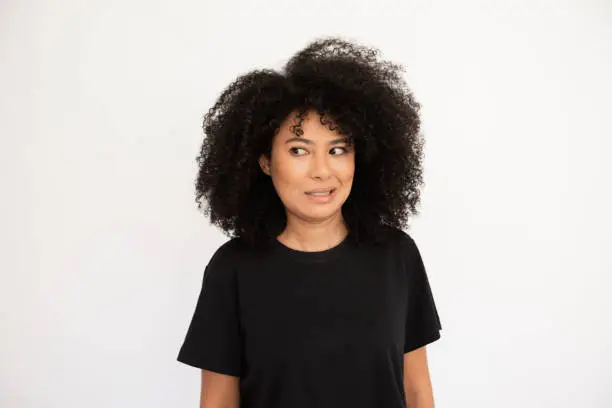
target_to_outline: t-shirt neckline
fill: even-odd
[[[340,255],[345,252],[349,244],[350,233],[349,231],[342,241],[333,247],[319,251],[304,251],[291,248],[282,243],[274,236],[272,240],[274,250],[282,255],[301,262],[318,262],[327,261],[336,258]]]

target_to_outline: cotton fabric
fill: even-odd
[[[403,381],[403,354],[438,340],[442,327],[422,257],[415,242],[409,234],[399,229],[390,229],[381,244],[357,245],[350,234],[338,245],[325,251],[309,252],[293,250],[273,238],[264,249],[251,250],[238,238],[230,239],[218,248],[206,266],[199,296],[185,338],[178,355],[178,361],[202,369],[239,377],[241,408],[406,408]]]

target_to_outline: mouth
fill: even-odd
[[[330,196],[335,192],[336,188],[330,188],[328,189],[318,189],[307,192],[304,194],[314,197],[325,197]]]

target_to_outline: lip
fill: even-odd
[[[321,204],[325,204],[330,203],[334,198],[337,190],[336,188],[333,188],[329,189],[318,189],[305,193],[305,194],[310,201],[314,203]],[[330,194],[321,196],[313,195],[312,195],[308,193],[317,192],[324,192],[329,191],[331,190]]]
[[[336,188],[335,188],[329,187],[331,188],[320,188],[312,190],[305,192],[306,194],[315,193],[319,193],[324,192],[331,191],[332,195]]]

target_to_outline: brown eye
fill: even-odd
[[[305,154],[306,150],[302,148],[298,147],[292,147],[291,149],[290,147],[290,152],[294,155],[300,156],[304,154]]]
[[[329,152],[333,152],[337,149],[340,149],[340,152],[337,154],[346,153],[347,151],[347,149],[343,147],[335,147]]]

